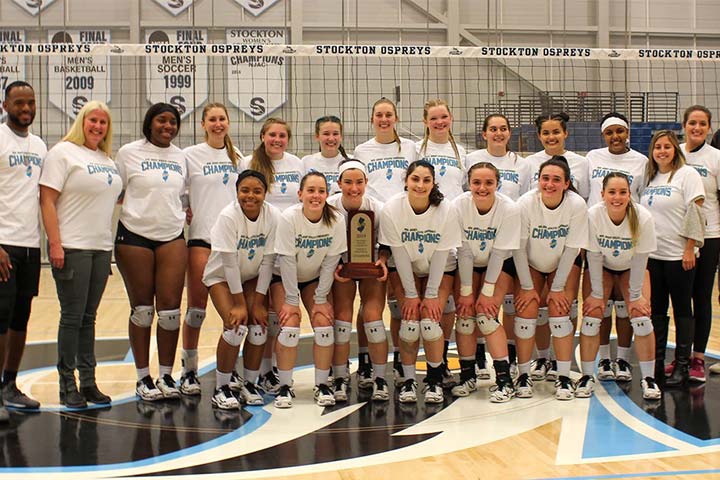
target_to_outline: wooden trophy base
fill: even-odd
[[[375,278],[379,278],[383,276],[383,271],[381,267],[371,263],[349,263],[343,265],[339,274],[342,278],[358,279]]]

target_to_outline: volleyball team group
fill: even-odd
[[[232,145],[228,110],[220,103],[207,103],[201,115],[205,141],[182,150],[173,144],[182,124],[179,112],[170,104],[156,103],[145,112],[141,139],[122,146],[113,159],[111,111],[100,101],[88,101],[63,139],[48,151],[42,140],[29,132],[36,112],[33,86],[21,81],[7,85],[3,105],[8,119],[0,128],[0,350],[3,403],[13,408],[38,408],[41,404],[19,390],[16,383],[33,297],[37,295],[40,271],[40,220],[44,225],[60,309],[57,349],[60,403],[73,408],[112,402],[95,383],[95,319],[110,271],[112,249],[130,301],[129,338],[137,374],[136,395],[145,402],[202,394],[198,373],[198,343],[209,296],[224,325],[217,346],[216,386],[210,402],[218,409],[265,404],[264,395],[273,395],[275,408],[291,408],[303,303],[313,330],[314,400],[320,407],[348,401],[350,384],[350,344],[355,320],[359,353],[356,385],[378,403],[390,400],[392,382],[397,402],[443,403],[445,395],[468,396],[478,389],[478,380],[491,380],[490,402],[533,397],[534,382],[551,380],[558,400],[591,397],[597,380],[631,381],[633,373],[629,360],[633,336],[643,399],[660,400],[663,390],[705,381],[704,355],[711,327],[713,286],[720,252],[720,151],[705,142],[711,130],[711,112],[698,104],[685,110],[683,121],[686,144],[666,129],[653,134],[647,157],[629,147],[630,124],[621,113],[605,114],[598,132],[608,146],[580,155],[565,149],[569,118],[564,114],[538,117],[535,125],[544,150],[524,158],[508,149],[512,132],[507,118],[499,113],[486,117],[482,129],[487,148],[469,153],[452,137],[452,114],[446,102],[432,99],[423,106],[424,138],[417,142],[397,136],[398,116],[394,102],[382,97],[369,112],[374,137],[345,154],[341,119],[331,115],[314,123],[319,151],[302,159],[288,152],[292,128],[278,117],[265,120],[254,152],[245,157]],[[378,278],[349,279],[339,274],[347,258],[347,216],[356,209],[374,212]],[[153,379],[149,369],[151,328],[157,316],[158,377]],[[674,361],[665,365],[671,299],[675,331]],[[575,333],[579,333],[581,377],[574,382],[570,373]],[[459,379],[448,368],[448,348],[453,331],[460,363]],[[427,373],[419,389],[415,370],[421,342]],[[181,336],[182,377],[176,382],[171,372]],[[618,340],[615,356],[608,345],[614,310]],[[383,314],[387,303],[391,318],[392,362]],[[114,239],[112,217],[118,202],[122,205]],[[187,288],[187,311],[180,311],[183,288]],[[0,421],[7,421],[10,413],[2,407]]]

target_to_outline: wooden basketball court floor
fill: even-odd
[[[11,411],[11,424],[0,427],[0,478],[108,478],[112,477],[241,478],[347,479],[422,478],[720,478],[720,375],[708,376],[708,382],[687,391],[665,392],[661,402],[644,402],[640,396],[639,368],[632,383],[598,382],[594,398],[560,402],[553,399],[551,382],[536,382],[535,397],[497,405],[488,401],[489,382],[480,382],[478,392],[464,399],[447,399],[442,406],[402,405],[395,401],[380,403],[369,400],[369,392],[358,391],[353,374],[350,402],[322,410],[312,402],[312,371],[307,338],[295,376],[296,398],[292,410],[275,410],[269,396],[264,407],[247,407],[236,413],[213,410],[209,401],[214,385],[214,349],[221,330],[219,318],[210,303],[200,342],[202,397],[152,403],[137,401],[134,395],[135,374],[126,339],[129,308],[122,282],[115,268],[101,305],[97,322],[99,387],[114,398],[111,408],[70,411],[58,405],[55,347],[59,309],[51,273],[43,268],[40,295],[34,302],[24,363],[18,382],[23,390],[43,403],[40,412]],[[720,319],[716,318],[708,353],[720,358]],[[150,372],[157,375],[157,358],[153,351]],[[179,357],[174,376],[179,379]]]

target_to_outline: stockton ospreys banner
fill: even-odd
[[[4,92],[7,85],[17,80],[25,80],[25,57],[23,56],[0,54],[0,92]],[[24,30],[8,29],[0,29],[0,43],[5,44],[21,44],[25,42],[25,34]],[[6,114],[0,103],[0,120],[4,121]]]
[[[230,102],[256,121],[262,121],[274,111],[284,104],[287,98],[287,71],[286,58],[281,56],[241,54],[228,57],[228,97]],[[229,44],[238,44],[247,45],[250,50],[257,50],[262,53],[262,45],[277,44],[285,44],[286,36],[286,30],[282,28],[235,28],[226,30],[226,39]]]
[[[148,56],[147,61],[147,98],[152,103],[164,102],[174,105],[178,110],[183,118],[191,114],[195,108],[206,101],[208,93],[208,74],[207,57],[201,56],[168,54],[160,56]],[[160,29],[146,31],[146,40],[148,44],[162,43],[181,44],[207,44],[207,29]]]
[[[55,0],[14,0],[14,3],[19,6],[28,13],[34,16],[38,15],[40,11],[46,9],[47,7],[55,2]]]
[[[166,10],[173,15],[176,16],[183,12],[193,4],[193,0],[155,0],[155,2],[159,4]]]
[[[234,0],[243,7],[249,12],[255,16],[258,16],[278,1],[279,0]]]
[[[72,118],[76,116],[84,104],[91,100],[95,100],[110,104],[111,92],[110,62],[108,56],[77,55],[65,56],[54,55],[48,58],[48,90],[50,103]],[[105,44],[110,42],[110,30],[86,29],[84,30],[49,30],[49,41],[54,44],[60,43],[77,44]]]

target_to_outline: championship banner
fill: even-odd
[[[0,90],[4,98],[4,91],[7,85],[18,80],[25,80],[25,57],[21,56],[0,54]],[[25,41],[25,31],[13,29],[0,29],[0,43],[5,44],[23,44]],[[6,114],[0,102],[0,121],[4,121]]]
[[[183,12],[193,4],[193,0],[154,0],[167,11],[173,15],[176,16]]]
[[[86,102],[95,100],[110,104],[111,90],[110,64],[109,57],[78,54],[74,56],[51,56],[48,60],[48,84],[49,88],[48,93],[50,103],[74,119]],[[82,30],[49,30],[49,41],[53,44],[60,44],[64,43],[77,45],[106,44],[110,42],[110,30],[86,29]]]
[[[229,101],[247,115],[256,121],[262,121],[287,101],[287,62],[285,57],[277,56],[261,55],[266,45],[285,45],[286,30],[282,28],[234,28],[225,30],[227,43],[242,46],[242,50],[249,53],[228,56],[228,97]]]
[[[191,114],[195,108],[206,101],[208,93],[208,65],[206,57],[171,53],[160,56],[151,56],[147,58],[147,68],[146,83],[148,95],[147,99],[152,103],[166,102],[173,105],[178,109],[183,119]],[[183,46],[198,45],[204,48],[207,41],[207,29],[166,29],[164,30],[150,30],[146,32],[146,40],[148,44],[161,44],[157,46],[167,44],[177,44]]]
[[[258,16],[277,2],[279,0],[235,0],[235,2],[239,4],[254,16]]]
[[[28,13],[34,16],[36,16],[43,10],[55,2],[55,0],[13,0],[15,4],[19,6]]]

